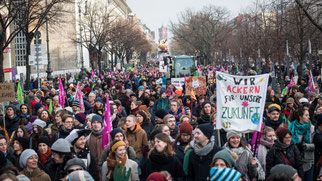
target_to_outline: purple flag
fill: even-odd
[[[108,95],[106,97],[105,111],[104,116],[103,134],[102,137],[102,147],[103,151],[104,149],[109,143],[110,133],[112,130],[112,123],[111,118],[110,107]]]
[[[61,77],[59,77],[59,103],[62,107],[63,108],[64,108],[65,100],[65,93],[63,85],[61,79]]]
[[[83,110],[84,112],[85,108],[84,103],[82,95],[82,92],[80,86],[80,82],[79,84],[78,82],[77,87],[76,93],[75,100],[78,100],[80,105],[81,110]]]

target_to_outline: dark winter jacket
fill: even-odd
[[[51,142],[51,146],[57,139],[61,138],[65,138],[70,134],[71,130],[66,130],[62,127],[64,126],[60,126],[58,132],[56,132],[56,133],[52,135]]]
[[[99,180],[98,177],[98,170],[97,165],[95,159],[95,158],[92,153],[91,154],[88,147],[86,147],[79,152],[75,154],[76,157],[82,159],[84,161],[87,168],[87,170],[93,178],[95,180]]]
[[[300,177],[304,176],[303,175],[303,174],[300,161],[302,157],[300,152],[297,147],[297,146],[292,143],[290,145],[286,145],[282,143],[278,140],[276,140],[273,146],[269,151],[266,157],[266,176],[269,176],[271,168],[278,164],[284,164],[288,165],[287,161],[283,158],[282,154],[284,155],[286,159],[290,162],[291,166],[297,170]]]
[[[177,140],[173,142],[173,148],[176,154],[176,157],[180,160],[181,164],[183,164],[185,152],[184,151],[186,145],[184,145],[184,144]]]
[[[8,133],[9,137],[11,137],[12,131],[13,133],[18,126],[19,124],[19,118],[16,114],[11,118],[9,118],[6,114],[5,117],[5,123],[6,129]],[[3,121],[0,121],[0,126],[2,126],[3,128],[4,124],[3,126]]]
[[[194,180],[203,181],[207,181],[210,173],[210,165],[212,161],[213,156],[219,151],[222,149],[215,144],[214,143],[213,150],[210,152],[205,156],[200,156],[195,153],[195,151],[191,151],[189,156],[188,159],[188,168],[186,178],[187,181],[196,181]],[[185,160],[184,160],[185,162],[187,161]]]
[[[55,163],[56,162],[52,159],[50,159],[48,164],[46,165],[45,170],[50,177],[52,181],[61,180],[65,175],[66,177],[67,173],[68,172],[64,171],[64,169],[65,166],[67,161],[59,164]]]
[[[313,163],[317,163],[320,158],[322,155],[322,132],[320,131],[316,131],[314,134],[313,138],[313,142],[315,146],[315,156],[314,154],[315,162]]]
[[[142,180],[146,180],[149,175],[154,172],[167,171],[172,175],[173,180],[177,180],[183,177],[182,165],[178,158],[175,156],[167,156],[164,154],[159,153],[155,150],[156,151],[152,151],[148,159],[145,160],[142,167],[142,174],[140,178]]]
[[[199,125],[202,124],[206,123],[210,123],[210,115],[205,114],[201,114],[200,118],[198,118],[197,122]]]

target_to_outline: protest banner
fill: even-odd
[[[53,87],[53,81],[42,81],[41,83],[41,87],[49,87],[47,86]]]
[[[241,132],[245,132],[260,131],[261,129],[263,114],[266,98],[267,88],[269,76],[270,75],[266,74],[255,76],[236,76],[216,71],[216,80],[217,114],[216,120],[217,120],[216,128],[218,129],[233,130]]]
[[[185,83],[185,81],[184,77],[180,78],[171,78],[171,84],[177,89],[183,90],[183,87]]]
[[[206,94],[207,89],[206,82],[206,77],[204,76],[194,76],[192,77],[186,77],[186,85],[185,87],[186,95],[191,95],[191,90],[193,89],[195,95],[198,96]]]
[[[14,83],[0,83],[0,102],[14,101],[16,100],[15,91],[15,87]]]

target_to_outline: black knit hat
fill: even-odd
[[[18,141],[20,145],[21,145],[23,150],[27,149],[29,145],[28,144],[28,139],[27,139],[23,137],[18,137],[14,140],[17,141]]]
[[[212,106],[211,102],[207,100],[203,102],[201,106],[202,106],[203,109],[206,104],[210,104]]]
[[[38,141],[38,146],[40,143],[44,143],[48,146],[50,146],[50,141],[48,137],[47,136],[43,136],[41,137],[40,137]]]
[[[196,128],[199,128],[205,136],[209,139],[210,139],[213,134],[214,130],[213,124],[211,123],[204,123],[206,124],[201,124]]]
[[[164,109],[160,109],[156,111],[155,116],[160,118],[163,119],[167,114],[167,113]]]
[[[118,133],[122,133],[124,138],[123,130],[119,128],[116,128],[114,129],[110,132],[111,139],[114,140],[116,134]]]

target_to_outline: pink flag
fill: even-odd
[[[258,148],[260,144],[260,140],[264,126],[264,124],[262,124],[261,129],[261,131],[260,132],[256,131],[253,134],[253,136],[251,142],[251,149],[255,156],[257,156],[258,152]]]
[[[62,107],[63,108],[64,108],[65,100],[65,93],[63,85],[61,79],[61,77],[59,77],[59,103]]]
[[[227,65],[226,70],[228,72],[229,72],[228,67]]]
[[[83,110],[84,112],[85,108],[84,103],[82,95],[82,92],[80,87],[80,83],[78,83],[77,86],[76,94],[75,99],[76,100],[80,101],[79,102],[79,103],[81,110]]]
[[[97,76],[95,74],[92,68],[92,73],[91,77],[93,78]]]
[[[113,128],[112,127],[111,115],[110,110],[109,99],[107,94],[106,99],[105,109],[104,118],[103,132],[102,139],[102,149],[104,150],[105,147],[109,144],[110,132],[111,132]]]
[[[290,82],[287,89],[287,93],[286,93],[287,95],[292,85],[294,84],[293,76],[292,74]]]
[[[223,72],[224,70],[223,66],[221,66],[220,71]]]
[[[307,93],[309,96],[310,92],[316,92],[315,85],[314,87],[314,82],[311,70],[310,73],[310,79],[309,80]]]
[[[101,79],[104,79],[104,76],[102,75],[100,75]]]

